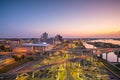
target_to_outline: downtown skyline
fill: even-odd
[[[66,38],[73,38],[71,37],[78,38],[119,38],[120,32],[120,1],[118,0],[99,0],[95,1],[91,0],[69,1],[53,1],[55,0],[47,1],[34,1],[32,0],[28,2],[27,0],[23,2],[24,1],[17,1],[13,0],[11,1],[5,0],[7,1],[1,0],[0,3],[0,35],[1,33],[0,38],[21,38],[30,37],[28,38],[36,37],[40,37],[41,34],[45,32],[47,32],[51,37],[57,35],[55,34],[59,34]]]

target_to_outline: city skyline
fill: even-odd
[[[26,38],[24,37],[30,38],[34,37],[38,38],[40,37],[42,33],[47,32],[51,37],[57,35],[55,34],[59,34],[66,38],[73,38],[71,37],[78,38],[103,38],[119,38],[120,32],[120,1],[118,0],[100,0],[95,1],[91,0],[69,1],[44,1],[32,1],[32,0],[28,2],[29,1],[14,1],[16,0],[8,1],[3,1],[1,0],[0,3],[0,13],[1,11],[0,18],[0,38]]]

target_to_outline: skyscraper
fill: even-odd
[[[61,41],[62,43],[63,39],[61,35],[56,35],[55,37],[55,41]]]
[[[41,38],[42,42],[43,40],[45,43],[48,38],[48,32],[47,34],[46,32],[42,34]]]

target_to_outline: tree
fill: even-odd
[[[120,52],[120,51],[116,51],[114,52],[116,56],[117,54],[117,62],[119,62]]]
[[[16,55],[12,55],[12,59],[13,57],[15,61],[19,61],[19,59]]]
[[[118,56],[119,58],[120,56],[120,51],[115,51],[114,54]]]
[[[1,51],[6,51],[6,49],[4,45],[1,45],[0,47]]]
[[[23,55],[22,54],[21,59],[24,59],[26,57]]]
[[[12,51],[12,49],[8,48],[5,47],[5,45],[1,45],[0,47],[0,51],[6,51],[4,52],[8,51]]]

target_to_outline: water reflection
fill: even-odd
[[[119,40],[107,39],[100,39],[96,40],[91,40],[87,42],[99,42],[110,43],[120,45],[120,41]]]

